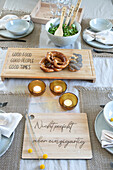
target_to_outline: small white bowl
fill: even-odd
[[[6,23],[5,27],[7,30],[15,35],[20,35],[24,34],[28,31],[29,27],[29,22],[25,21],[27,20],[15,19],[17,20],[12,20]]]
[[[95,18],[96,19],[92,19],[89,24],[90,24],[91,29],[95,31],[100,31],[107,30],[111,30],[112,28],[112,23],[108,20],[107,19]]]
[[[109,101],[111,102],[108,102],[105,106],[103,111],[104,117],[108,124],[112,127],[113,127],[113,121],[110,121],[111,118],[113,118],[113,101]]]
[[[54,18],[56,19],[51,19],[51,20],[47,22],[45,28],[48,36],[53,43],[57,46],[64,46],[72,44],[75,42],[80,34],[81,30],[81,25],[77,22],[75,20],[74,24],[75,24],[78,31],[78,33],[72,36],[65,37],[57,36],[54,35],[49,33],[48,31],[51,26],[50,25],[51,23],[56,26],[60,23],[60,19],[58,18]]]

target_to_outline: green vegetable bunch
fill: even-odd
[[[75,24],[70,25],[72,26],[66,26],[64,23],[63,25],[63,36],[65,37],[74,35],[78,33],[78,31],[75,25]],[[54,35],[55,31],[58,29],[59,25],[55,26],[51,23],[50,26],[51,26],[48,31],[50,33]]]

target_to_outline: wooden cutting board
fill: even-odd
[[[43,154],[47,154],[48,155],[48,159],[91,159],[92,157],[92,153],[88,126],[87,117],[86,113],[33,113],[28,115],[32,116],[31,122],[33,129],[33,130],[36,136],[35,140],[33,140],[35,144],[37,144],[36,148],[37,152],[34,149],[28,132],[29,132],[28,126],[26,123],[25,126],[24,137],[22,154],[22,158],[25,159],[37,159],[40,157],[42,158]],[[32,153],[28,153],[28,148],[31,148],[33,152]]]
[[[90,80],[94,82],[95,82],[96,78],[95,70],[94,67],[93,63],[93,59],[92,55],[91,50],[81,49],[83,50],[73,49],[58,49],[36,48],[9,48],[7,52],[4,65],[2,70],[1,77],[3,81],[6,78],[22,78],[26,79],[30,78],[41,79],[69,79],[86,80]],[[63,70],[59,72],[46,73],[40,69],[39,61],[44,57],[45,57],[46,53],[54,50],[56,50],[63,53],[69,57],[73,55],[73,53],[81,54],[82,56],[83,62],[83,66],[79,71],[75,72],[70,72],[67,67]]]

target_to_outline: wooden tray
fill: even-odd
[[[47,3],[41,2],[41,0],[39,0],[36,6],[33,10],[31,14],[31,18],[33,22],[44,24],[46,24],[52,17],[52,15],[50,11],[49,4]],[[84,12],[83,8],[80,8],[77,15],[76,20],[76,22],[77,20],[80,24],[82,19],[83,14],[83,10]]]
[[[33,128],[33,130],[36,136],[37,137],[33,139],[36,147],[37,153],[36,152],[32,144],[31,139],[33,133],[30,133],[31,134],[29,137],[29,131],[30,131],[28,124],[25,124],[24,138],[22,156],[23,159],[38,159],[39,157],[43,158],[42,157],[44,153],[48,155],[48,159],[91,159],[92,157],[92,153],[88,126],[87,117],[86,113],[34,113],[29,115],[33,115],[35,119],[31,119],[31,123]],[[34,152],[30,153],[27,152],[30,147],[33,151]],[[37,142],[34,141],[39,141],[37,145]],[[38,157],[37,155],[38,152]]]
[[[96,76],[94,68],[92,55],[91,50],[81,49],[83,50],[73,49],[55,49],[37,48],[9,48],[7,52],[7,53],[1,75],[1,79],[3,80],[6,78],[24,78],[47,79],[69,79],[86,80],[90,80],[94,82],[96,80]],[[63,70],[59,72],[55,72],[49,73],[43,72],[40,68],[39,61],[45,56],[48,51],[53,51],[51,50],[56,50],[63,53],[69,57],[74,53],[81,54],[83,59],[83,66],[79,71],[75,72],[70,72],[67,67]]]

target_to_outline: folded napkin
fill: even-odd
[[[3,17],[0,19],[0,29],[5,29],[5,25],[8,21],[16,19],[21,19],[29,21],[31,20],[30,15],[26,15],[19,18],[18,16],[14,15],[7,15]]]
[[[87,29],[84,31],[84,39],[87,41],[91,41],[95,40],[101,43],[108,45],[113,45],[113,31],[108,31],[110,30],[103,31],[96,33],[91,31]]]
[[[113,132],[105,130],[102,130],[101,141],[102,148],[113,147]]]
[[[5,124],[4,122],[4,125],[0,125],[0,131],[1,135],[3,135],[9,138],[12,133],[15,129],[19,123],[23,116],[19,113],[0,113],[0,120],[4,120]]]

